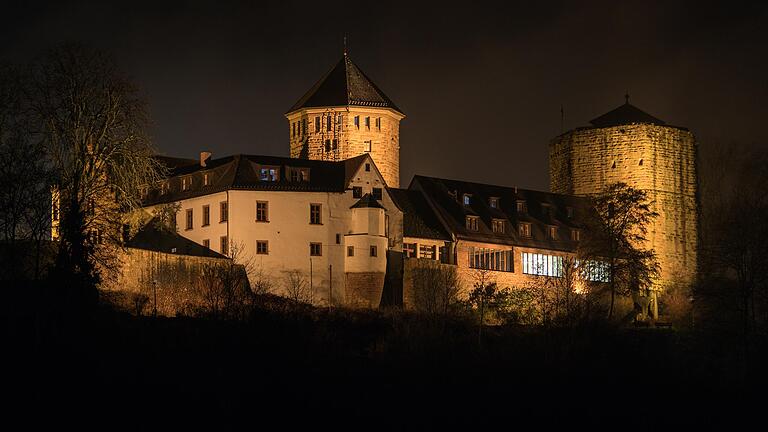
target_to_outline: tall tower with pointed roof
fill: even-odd
[[[592,120],[590,126],[577,128],[562,134],[551,141],[549,148],[550,182],[552,192],[581,195],[598,193],[608,184],[621,181],[648,192],[654,210],[660,214],[648,231],[649,247],[655,251],[661,267],[661,275],[656,287],[662,289],[676,283],[690,284],[694,281],[697,269],[698,213],[696,158],[697,150],[694,136],[688,129],[670,125],[630,104],[626,95],[626,102],[613,110]]]
[[[290,150],[291,157],[321,160],[342,160],[369,153],[389,187],[399,187],[399,122],[406,116],[352,61],[345,51],[340,61],[285,113],[289,124]]]

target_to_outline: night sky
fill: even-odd
[[[413,2],[275,2],[270,6],[253,3],[215,2],[66,2],[4,1],[0,18],[0,61],[25,62],[59,42],[78,41],[109,51],[146,94],[152,112],[154,145],[164,154],[194,158],[204,148],[216,156],[240,153],[288,156],[288,126],[283,113],[341,58],[343,34],[347,34],[350,57],[408,116],[401,124],[401,181],[407,186],[414,173],[548,190],[547,143],[561,131],[560,106],[564,105],[566,130],[583,124],[623,103],[628,90],[633,104],[668,123],[689,127],[697,135],[703,153],[714,145],[742,144],[768,147],[768,7],[758,4],[688,2],[547,2],[498,3],[462,2],[463,7],[448,6],[453,2],[418,6]]]

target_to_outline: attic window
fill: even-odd
[[[491,197],[490,199],[489,197],[489,204],[491,208],[498,208],[498,204],[499,198],[495,197]]]
[[[548,229],[548,238],[551,240],[557,240],[558,238],[557,231],[557,227],[555,226],[549,226]]]
[[[259,173],[260,173],[259,177],[261,181],[266,181],[275,182],[279,180],[279,167],[269,166],[264,166],[260,168]]]
[[[518,200],[517,203],[516,208],[518,213],[522,214],[527,213],[527,205],[526,201],[520,200]]]
[[[191,178],[189,177],[184,177],[186,178],[182,178],[182,190],[184,191],[189,190],[189,189],[191,186]]]
[[[370,172],[371,171],[371,167],[370,163],[366,163],[365,166],[365,170],[366,172]]]
[[[463,197],[463,204],[466,205],[470,205],[471,203],[471,194],[464,194]]]
[[[305,182],[309,181],[309,168],[290,168],[290,176],[291,182]]]
[[[479,217],[475,216],[466,216],[466,229],[473,231],[478,231],[478,223]]]
[[[571,240],[574,241],[580,241],[580,230],[576,229],[572,229],[571,232]]]
[[[506,224],[504,219],[493,219],[492,222],[492,229],[494,233],[498,233],[502,234],[505,233],[505,228]]]
[[[574,212],[574,211],[573,207],[566,207],[566,210],[567,216],[569,219],[573,218]]]
[[[208,186],[209,184],[209,175],[208,173],[204,173],[203,176],[203,184],[204,186]]]
[[[530,238],[531,236],[531,224],[529,223],[520,223],[519,226],[519,235],[522,237],[526,238]]]

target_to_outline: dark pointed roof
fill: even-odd
[[[302,108],[313,107],[340,106],[364,106],[390,108],[403,113],[352,61],[346,53],[337,64],[324,76],[302,97],[292,106],[288,112],[292,112]]]
[[[350,207],[351,209],[358,208],[378,208],[385,209],[371,194],[367,193],[358,201]]]
[[[660,125],[665,125],[665,122],[643,111],[628,102],[609,112],[598,117],[589,122],[596,127],[605,127],[640,123]]]

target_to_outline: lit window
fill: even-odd
[[[193,209],[187,209],[186,212],[186,229],[189,230],[193,229]]]
[[[377,257],[377,246],[373,245],[371,245],[370,248],[370,256],[373,257]]]
[[[372,188],[372,197],[377,200],[382,200],[383,196],[383,192],[382,188]]]
[[[362,196],[362,187],[356,186],[354,186],[353,189],[353,198],[361,198]]]
[[[349,257],[353,257],[354,255],[354,246],[348,246],[347,249],[347,256]]]
[[[492,222],[492,228],[494,233],[501,233],[501,234],[505,233],[505,220],[501,219],[493,219]]]
[[[431,259],[432,260],[436,259],[436,253],[435,246],[425,245],[420,245],[419,248],[419,258],[427,259]]]
[[[191,184],[191,178],[186,178],[186,177],[182,179],[182,190],[186,191],[187,190],[190,188]]]
[[[228,255],[228,240],[227,236],[223,236],[221,237],[220,238],[220,253],[223,255]]]
[[[480,219],[476,216],[466,216],[466,228],[469,230],[474,231],[478,231],[478,219]]]
[[[523,213],[527,213],[527,204],[525,201],[519,200],[517,202],[517,212],[523,214]]]
[[[574,241],[580,241],[580,230],[576,229],[572,229],[571,232],[571,240]]]
[[[548,238],[552,240],[557,240],[558,238],[557,231],[557,227],[555,226],[549,226],[548,229]]]
[[[220,222],[224,222],[228,221],[228,202],[224,201],[220,203]]]
[[[268,222],[268,202],[264,201],[257,201],[256,206],[256,222]]]
[[[203,182],[204,186],[208,186],[209,184],[209,177],[208,173],[204,173],[206,174],[203,174]]]
[[[529,223],[520,223],[519,226],[519,235],[522,237],[526,238],[530,238],[531,236],[531,224]]]
[[[463,201],[464,205],[470,205],[471,203],[471,195],[469,194],[464,194],[463,197]]]
[[[498,208],[498,198],[494,197],[491,197],[489,200],[489,204],[491,208]]]
[[[561,256],[531,253],[524,253],[522,255],[523,273],[525,274],[555,277],[563,277],[563,257]]]
[[[310,224],[321,224],[321,214],[322,205],[320,204],[310,204]]]
[[[260,170],[260,181],[267,181],[274,182],[279,180],[279,168],[275,167],[262,167]]]
[[[204,205],[203,208],[203,217],[202,226],[208,226],[210,223],[210,206],[208,205]]]
[[[371,152],[372,150],[372,141],[370,140],[366,140],[368,141],[364,141],[365,147],[365,152]]]
[[[264,240],[257,240],[256,243],[256,253],[262,255],[267,255],[268,253],[268,241]]]
[[[468,252],[469,267],[471,268],[510,272],[514,272],[514,258],[512,250],[500,250],[487,248],[469,247]]]
[[[310,256],[322,256],[322,244],[320,243],[310,243]]]
[[[417,245],[416,243],[404,243],[403,246],[403,252],[405,257],[408,258],[414,258],[416,257]]]

